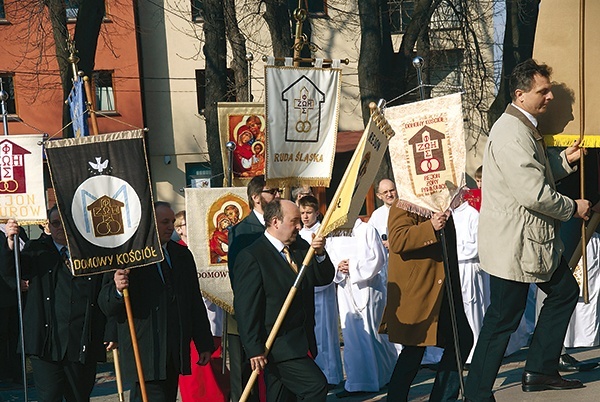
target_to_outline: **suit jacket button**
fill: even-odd
[[[442,284],[442,280],[440,278],[438,281],[438,284],[442,285],[440,284]]]

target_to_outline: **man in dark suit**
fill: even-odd
[[[209,361],[214,345],[206,310],[201,296],[196,268],[192,254],[188,249],[171,240],[174,229],[175,215],[169,204],[165,202],[155,202],[155,211],[159,236],[165,258],[161,263],[131,270],[118,270],[104,276],[104,284],[99,299],[99,304],[109,317],[116,316],[122,357],[122,369],[125,381],[135,382],[130,400],[141,401],[141,391],[137,376],[124,302],[122,293],[125,288],[129,289],[130,298],[148,398],[152,402],[172,402],[176,401],[179,374],[187,375],[191,374],[190,345],[192,338],[201,359],[193,364],[206,365]]]
[[[331,283],[335,270],[324,248],[325,242],[323,237],[315,237],[311,243],[316,255],[311,262],[288,311],[269,354],[265,354],[265,343],[289,291],[297,278],[297,271],[309,249],[309,244],[297,235],[301,228],[300,212],[296,204],[287,200],[275,200],[265,206],[264,213],[266,231],[250,246],[241,251],[234,267],[236,273],[233,284],[234,306],[238,320],[240,336],[253,370],[265,370],[268,401],[285,401],[296,398],[309,401],[325,401],[327,393],[327,380],[310,355],[315,356],[317,352],[314,331],[314,287]]]
[[[252,178],[247,187],[248,201],[252,212],[231,229],[229,235],[228,266],[230,279],[233,284],[234,272],[234,263],[240,251],[249,246],[263,234],[265,230],[264,214],[263,207],[279,197],[279,189],[273,189],[266,186],[265,179],[263,175]],[[243,388],[251,375],[251,370],[240,340],[235,316],[227,315],[227,335],[230,366],[230,372],[231,398],[232,402],[238,402],[242,394]],[[256,386],[249,398],[249,401],[258,401],[258,391]]]
[[[105,361],[106,355],[104,344],[106,319],[96,304],[101,285],[102,278],[98,276],[84,276],[74,277],[67,265],[68,253],[65,234],[58,210],[55,205],[49,212],[50,228],[51,236],[43,239],[33,240],[25,246],[21,254],[21,267],[24,279],[29,281],[29,287],[23,320],[25,353],[30,356],[36,389],[40,400],[45,402],[72,401],[82,402],[88,401],[95,381],[97,361]],[[12,275],[15,269],[13,256],[14,238],[19,232],[18,223],[11,218],[6,225],[7,244],[2,253],[4,274]]]

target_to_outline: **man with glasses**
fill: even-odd
[[[50,236],[31,241],[24,247],[21,256],[21,267],[23,278],[29,281],[29,288],[23,316],[25,353],[30,356],[36,390],[40,401],[82,401],[89,400],[95,380],[97,361],[105,361],[106,353],[104,345],[106,319],[98,307],[97,300],[101,288],[102,276],[98,275],[73,277],[68,265],[69,261],[66,237],[58,209],[55,205],[48,213]],[[2,248],[3,262],[0,266],[4,274],[12,275],[15,270],[13,252],[15,236],[19,234],[19,226],[16,220],[10,218],[6,225],[7,242]],[[112,349],[113,343],[108,343],[108,349]]]
[[[378,183],[376,195],[384,204],[373,212],[368,223],[375,227],[382,239],[384,246],[388,249],[387,232],[387,227],[390,208],[398,198],[397,190],[393,181],[389,179],[383,179]]]
[[[242,250],[250,245],[262,235],[265,230],[264,207],[275,199],[280,199],[280,189],[267,187],[264,175],[253,177],[247,187],[248,201],[252,212],[236,225],[231,228],[229,234],[228,266],[230,279],[233,284],[234,273],[233,269],[236,257]],[[235,402],[239,400],[251,373],[249,362],[243,350],[238,331],[235,316],[228,315],[227,335],[230,365],[231,400]],[[258,401],[258,393],[256,385],[249,399],[251,401]]]

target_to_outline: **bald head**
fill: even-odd
[[[379,183],[377,187],[377,192],[376,194],[379,199],[384,202],[385,205],[390,206],[397,200],[398,196],[395,184],[392,180],[388,179],[382,179]]]
[[[299,208],[294,202],[287,200],[276,199],[265,206],[264,213],[265,222],[267,227],[267,232],[279,240],[286,245],[294,243],[301,228],[301,220]]]

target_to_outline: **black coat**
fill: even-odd
[[[24,312],[24,331],[25,353],[54,361],[60,361],[65,357],[70,361],[78,361],[82,363],[93,361],[105,361],[106,355],[104,344],[105,337],[106,318],[98,307],[97,300],[103,278],[99,275],[74,277],[64,263],[52,239],[48,238],[29,241],[22,251],[20,260],[23,279],[30,280]],[[7,247],[2,247],[2,269],[5,276],[14,275],[15,266],[13,252]]]
[[[248,356],[253,357],[263,354],[267,337],[272,328],[297,275],[265,235],[263,235],[250,246],[241,251],[236,260],[234,269],[236,273],[233,285],[235,310],[241,339]],[[306,273],[279,331],[269,355],[269,361],[278,362],[307,356],[309,350],[314,357],[317,353],[314,331],[314,286],[322,286],[332,282],[335,270],[327,255],[324,261],[317,263],[315,256],[307,268]],[[297,241],[289,247],[293,259],[300,268],[310,245],[298,236]]]
[[[228,267],[230,280],[233,287],[234,269],[235,261],[239,253],[245,248],[249,246],[257,240],[265,231],[265,226],[258,219],[254,211],[251,211],[249,215],[236,225],[231,228],[228,237],[229,244],[228,253]]]
[[[167,291],[156,264],[132,269],[129,274],[129,294],[145,380],[166,380],[168,306]],[[190,355],[190,343],[193,338],[198,353],[213,350],[214,345],[206,310],[201,296],[196,268],[192,254],[187,248],[169,240],[167,247],[171,262],[173,286],[179,318],[179,372],[183,374],[191,374]],[[116,317],[118,325],[119,347],[122,357],[121,361],[124,378],[128,381],[137,381],[137,375],[123,297],[118,296],[111,271],[104,276],[104,283],[99,300],[102,309],[107,315]]]

